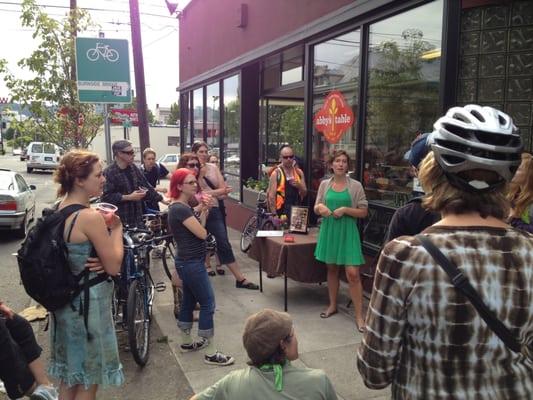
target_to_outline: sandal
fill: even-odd
[[[216,272],[211,269],[211,267],[206,267],[208,275],[209,276],[216,276]]]
[[[259,286],[249,281],[248,282],[246,278],[240,281],[236,281],[236,288],[241,288],[253,290],[258,290],[259,288]]]
[[[328,313],[327,311],[323,312],[320,313],[320,317],[324,319],[328,318],[338,313],[338,310],[334,310],[334,311]]]
[[[360,333],[365,333],[366,329],[366,324],[365,326],[364,321],[360,327],[358,323],[357,322],[356,320],[356,330]]]
[[[223,275],[225,274],[225,270],[223,269],[221,265],[217,265],[215,268],[217,274],[219,275]]]

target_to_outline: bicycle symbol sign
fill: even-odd
[[[119,54],[117,50],[111,48],[109,44],[97,43],[95,48],[88,49],[86,53],[86,57],[91,61],[94,62],[98,61],[101,56],[105,60],[113,63],[119,60]]]

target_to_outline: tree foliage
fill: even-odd
[[[32,114],[36,131],[32,136],[38,135],[44,140],[56,143],[66,149],[74,147],[85,148],[91,143],[103,121],[103,117],[95,112],[95,105],[79,103],[77,96],[77,87],[72,75],[72,67],[75,63],[75,36],[93,25],[89,15],[86,11],[76,9],[67,17],[60,21],[54,19],[44,13],[34,0],[23,0],[22,5],[21,24],[23,28],[34,29],[33,38],[40,43],[36,50],[31,53],[29,57],[19,60],[17,65],[31,73],[32,77],[28,79],[17,78],[7,70],[5,59],[0,64],[0,73],[4,73],[6,85],[10,90],[13,102],[19,102],[28,107]]]
[[[176,103],[171,104],[170,109],[170,114],[168,119],[167,124],[172,125],[176,125],[180,117],[180,115],[179,104],[175,102]]]

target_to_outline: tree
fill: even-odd
[[[176,103],[171,104],[170,109],[170,113],[167,122],[167,124],[172,125],[176,125],[180,118],[180,115],[179,104],[175,102]]]
[[[40,42],[37,49],[29,57],[21,59],[17,64],[33,74],[32,79],[19,79],[7,70],[5,60],[0,61],[0,72],[5,74],[4,80],[11,93],[12,101],[17,101],[28,107],[42,139],[59,145],[66,149],[73,147],[86,148],[93,140],[103,122],[103,116],[96,114],[94,105],[80,103],[77,98],[77,84],[71,74],[72,66],[75,62],[75,37],[78,32],[82,32],[92,25],[89,14],[85,11],[77,9],[60,22],[48,16],[33,0],[22,0],[21,26],[35,30],[32,37]]]
[[[286,109],[281,116],[281,120],[280,124],[283,142],[290,144],[296,154],[302,156],[305,154],[304,149],[304,106],[291,106]]]

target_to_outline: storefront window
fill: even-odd
[[[203,88],[199,88],[193,91],[193,141],[203,141]]]
[[[218,155],[219,149],[220,126],[219,101],[219,82],[207,86],[207,102],[206,106],[207,110],[207,142],[211,149]]]
[[[348,169],[353,172],[355,165],[356,139],[356,121],[355,116],[359,99],[358,98],[359,90],[360,30],[358,29],[314,46],[313,85],[313,112],[314,118],[312,140],[312,154],[310,195],[314,196],[322,178],[329,174],[326,164],[329,156],[335,149],[342,149],[348,152],[352,161]],[[318,131],[316,120],[324,106],[328,115],[324,116],[329,122],[329,127],[339,135],[333,137],[323,131]],[[341,117],[346,123],[346,129],[339,130],[335,126],[339,121]],[[347,112],[342,111],[339,100],[344,99]],[[335,92],[339,92],[341,97],[331,100]],[[347,120],[343,115],[351,112],[351,119]]]
[[[303,159],[304,153],[304,108],[303,101],[274,99],[265,99],[266,105],[266,164],[271,165],[277,163],[279,159],[279,150],[282,145],[290,144],[297,156]]]
[[[303,46],[298,46],[287,50],[282,53],[282,69],[281,84],[285,85],[298,82],[303,80]]]
[[[223,101],[224,107],[224,142],[223,146],[224,168],[227,178],[228,185],[232,187],[233,191],[230,196],[240,201],[240,87],[239,76],[235,75],[223,81],[223,89],[224,97]]]
[[[418,133],[431,131],[433,124],[439,115],[439,92],[443,1],[438,0],[371,25],[369,39],[368,70],[363,182],[371,208],[377,206],[393,209],[403,205],[410,199],[413,188],[413,174],[404,156]],[[365,241],[377,247],[381,245],[389,220],[377,219],[385,213],[371,211],[365,231]]]
[[[189,92],[185,92],[180,94],[180,108],[181,106],[180,115],[180,134],[183,139],[181,143],[184,145],[190,140],[190,108]]]

